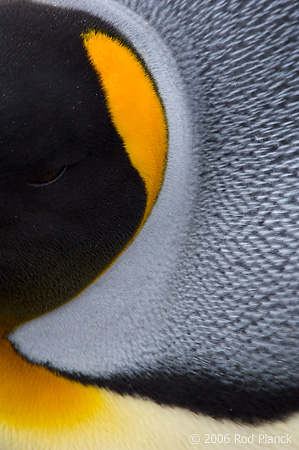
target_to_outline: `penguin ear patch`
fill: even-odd
[[[154,84],[143,65],[134,53],[123,42],[104,33],[92,30],[81,35],[90,61],[98,76],[106,98],[107,106],[114,124],[124,143],[125,149],[130,159],[132,166],[137,169],[146,186],[147,202],[142,224],[149,215],[162,184],[167,152],[167,126],[163,107]]]

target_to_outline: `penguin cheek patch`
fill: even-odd
[[[166,161],[167,145],[167,126],[163,107],[153,81],[139,58],[127,45],[116,38],[95,30],[92,30],[81,35],[87,53],[91,64],[97,74],[102,88],[105,94],[107,106],[113,123],[124,144],[125,150],[133,167],[137,170],[145,185],[147,197],[146,207],[140,227],[149,215],[162,184]]]

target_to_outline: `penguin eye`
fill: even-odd
[[[63,166],[57,169],[51,169],[48,171],[34,178],[29,184],[29,185],[36,186],[48,185],[56,181],[62,176],[65,171],[67,166]]]

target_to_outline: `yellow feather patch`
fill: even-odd
[[[108,107],[112,120],[123,141],[133,167],[137,169],[145,183],[147,194],[147,203],[143,221],[147,218],[152,208],[161,186],[165,167],[167,148],[167,126],[162,104],[157,94],[153,83],[141,63],[130,49],[118,40],[100,32],[94,30],[82,35],[83,42],[91,63],[97,74],[105,94]]]
[[[105,410],[104,417],[109,417],[109,413],[97,389],[92,387],[83,387],[80,383],[72,382],[60,376],[56,376],[44,367],[32,365],[15,352],[8,340],[0,339],[0,422],[4,422],[8,425],[17,425],[21,428],[56,428],[61,425],[72,426],[97,414],[102,410]]]

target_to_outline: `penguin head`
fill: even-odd
[[[299,408],[296,403],[298,383],[296,323],[291,316],[298,306],[298,278],[293,251],[296,247],[294,203],[289,193],[297,192],[298,177],[285,177],[286,165],[293,168],[296,130],[293,125],[297,116],[290,94],[296,84],[294,26],[279,27],[286,17],[296,20],[288,2],[278,11],[276,2],[269,8],[266,22],[263,8],[253,2],[245,9],[212,2],[168,2],[126,1],[127,8],[115,1],[45,0],[51,3],[69,5],[69,9],[18,3],[1,5],[1,47],[6,75],[0,75],[11,103],[2,111],[3,143],[3,188],[7,204],[2,226],[7,231],[2,259],[2,322],[21,322],[49,311],[77,295],[100,274],[104,274],[73,302],[19,327],[7,337],[20,353],[35,364],[43,364],[65,376],[133,395],[146,396],[164,404],[174,404],[220,418],[226,417],[251,421],[257,418],[272,419]],[[167,168],[157,203],[149,216],[164,176],[166,136],[168,140]],[[131,177],[120,197],[120,181],[127,167]],[[139,236],[110,268],[120,250],[124,250],[139,230]],[[23,124],[17,142],[18,156],[12,144],[21,120]],[[275,136],[279,150],[274,149],[269,136]],[[140,67],[142,76],[136,78],[133,68]],[[74,7],[95,13],[74,12]],[[150,98],[157,100],[158,108],[153,108]],[[181,75],[188,89],[182,89]],[[276,125],[286,118],[280,130]],[[273,70],[275,60],[280,70]],[[132,212],[124,219],[130,205]],[[22,201],[16,199],[22,190]],[[144,82],[149,88],[145,96]],[[18,83],[12,82],[18,73]]]
[[[133,238],[150,212],[162,183],[167,143],[166,123],[162,104],[153,81],[140,57],[116,31],[102,21],[86,13],[71,11],[28,3],[15,2],[0,5],[0,45],[1,51],[0,86],[1,141],[0,162],[1,207],[0,214],[0,321],[3,327],[10,327],[40,315],[75,297],[110,265]],[[14,26],[22,20],[22,27]]]

